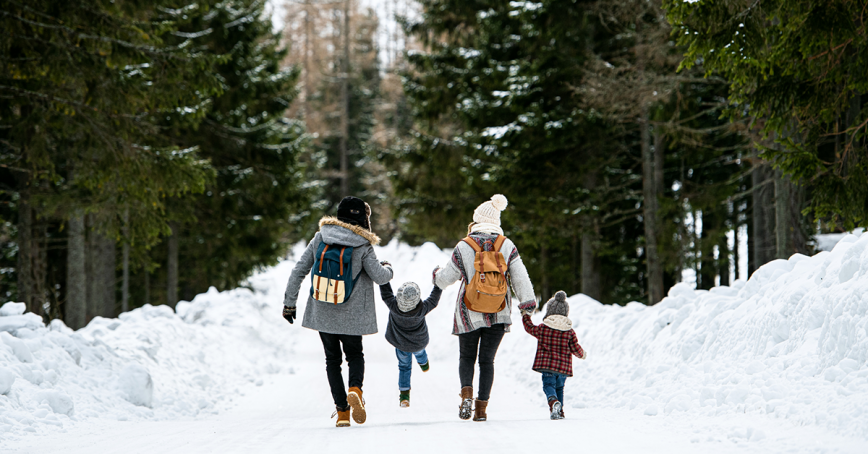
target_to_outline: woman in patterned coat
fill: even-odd
[[[494,376],[494,359],[504,334],[509,332],[513,307],[512,295],[508,291],[504,309],[496,313],[482,313],[469,310],[464,302],[465,287],[475,274],[474,264],[475,249],[463,240],[454,248],[451,259],[446,265],[434,271],[434,284],[443,289],[457,281],[461,282],[456,303],[452,334],[459,336],[459,376],[461,384],[461,402],[459,414],[460,419],[469,419],[475,406],[474,421],[485,421],[487,417],[486,411]],[[491,251],[498,236],[504,235],[500,223],[500,214],[506,207],[508,202],[505,196],[498,194],[476,208],[467,236],[484,250]],[[536,302],[532,284],[516,247],[509,239],[505,239],[499,249],[507,265],[507,278],[522,310],[535,308]],[[473,379],[477,359],[479,364],[480,373],[477,399],[473,402]]]

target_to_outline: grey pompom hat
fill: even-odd
[[[396,297],[398,308],[403,312],[409,312],[416,308],[421,300],[421,292],[419,286],[413,282],[407,282],[403,284],[398,288]]]
[[[558,291],[546,304],[546,317],[553,315],[559,315],[567,317],[569,314],[569,305],[566,300],[567,296],[564,291]]]

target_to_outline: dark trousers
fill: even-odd
[[[489,328],[481,328],[471,332],[458,335],[460,352],[459,363],[459,376],[462,387],[472,386],[477,356],[480,370],[478,393],[478,399],[486,401],[489,399],[494,376],[494,357],[505,333],[505,325],[497,324]]]
[[[345,355],[349,371],[349,387],[357,387],[361,389],[364,377],[364,357],[362,343],[362,336],[332,334],[320,332],[326,358],[326,370],[335,406],[343,409],[348,407],[347,394],[343,379],[341,366],[342,362],[341,349]]]

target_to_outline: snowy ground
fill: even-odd
[[[431,372],[414,371],[410,409],[397,406],[397,360],[382,334],[388,316],[384,305],[379,305],[380,334],[365,337],[367,424],[335,430],[321,346],[316,333],[285,322],[279,312],[291,260],[250,278],[253,291],[209,292],[179,306],[177,315],[161,307],[137,309],[116,320],[97,320],[75,333],[56,323],[48,328],[9,305],[0,312],[0,363],[0,449],[4,452],[314,452],[360,445],[365,450],[439,452],[476,447],[514,452],[562,444],[593,453],[797,452],[868,453],[868,235],[844,237],[832,252],[769,263],[747,281],[701,293],[679,285],[657,306],[606,307],[579,294],[571,298],[571,318],[590,359],[574,362],[576,376],[566,382],[566,421],[549,421],[538,374],[530,370],[535,343],[518,325],[505,338],[497,358],[497,372],[487,423],[458,420],[457,338],[450,335],[456,286],[446,289],[440,307],[429,315]],[[430,244],[415,248],[393,243],[376,251],[396,266],[395,284],[414,279],[426,293],[431,289],[430,270],[449,256]]]

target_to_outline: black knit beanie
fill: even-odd
[[[338,220],[370,230],[370,217],[371,211],[369,205],[361,199],[350,196],[343,198],[338,207],[337,214]]]

